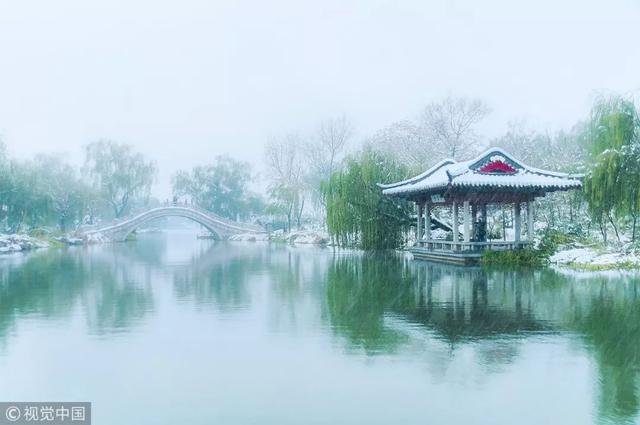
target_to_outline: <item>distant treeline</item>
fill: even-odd
[[[108,141],[99,141],[85,146],[85,164],[82,169],[72,166],[61,155],[38,155],[31,160],[23,161],[7,157],[5,146],[0,144],[0,217],[5,232],[17,232],[41,227],[54,226],[63,232],[82,223],[93,223],[99,218],[107,219],[121,216],[129,211],[131,207],[137,204],[148,203],[150,190],[156,171],[155,165],[144,158],[142,154],[134,152],[131,146]]]

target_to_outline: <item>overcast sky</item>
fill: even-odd
[[[37,152],[66,152],[75,162],[81,159],[81,147],[92,140],[107,138],[130,143],[153,158],[161,169],[156,194],[166,196],[171,174],[225,153],[261,166],[264,142],[271,136],[293,131],[308,132],[323,118],[344,113],[353,119],[359,139],[396,120],[416,117],[425,104],[448,94],[482,97],[494,111],[481,129],[487,138],[505,131],[508,120],[523,119],[536,128],[553,130],[569,126],[585,116],[597,91],[615,91],[638,95],[640,91],[640,0],[431,1],[333,0],[304,1],[122,0],[0,0],[0,134],[12,154],[26,158]]]

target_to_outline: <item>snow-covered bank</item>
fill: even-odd
[[[293,244],[314,245],[327,245],[329,241],[328,233],[316,230],[300,230],[285,234],[281,231],[272,232],[271,234],[263,233],[248,233],[233,235],[228,239],[232,241],[253,242],[280,242]]]
[[[640,257],[637,253],[598,249],[586,246],[578,246],[561,249],[549,258],[550,263],[556,265],[589,270],[606,270],[636,268],[640,268]]]
[[[23,252],[38,249],[49,248],[53,246],[58,246],[65,245],[69,246],[90,244],[103,243],[107,241],[100,233],[96,233],[79,237],[71,234],[58,237],[52,237],[48,240],[38,238],[23,234],[0,234],[0,254],[8,253]]]
[[[260,233],[256,234],[252,233],[241,233],[243,234],[238,234],[230,236],[229,239],[230,241],[243,242],[269,242],[269,235],[266,233]]]
[[[45,241],[27,235],[19,234],[0,234],[0,253],[6,253],[19,252],[49,247],[49,243]]]

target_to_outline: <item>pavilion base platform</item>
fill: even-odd
[[[474,265],[479,263],[483,255],[487,251],[499,251],[523,249],[531,247],[531,242],[525,241],[499,241],[477,242],[458,242],[439,240],[423,240],[413,247],[409,249],[415,259],[462,265]]]

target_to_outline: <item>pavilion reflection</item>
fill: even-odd
[[[519,337],[524,332],[543,332],[551,330],[549,322],[536,317],[533,311],[533,289],[518,275],[492,275],[480,268],[460,267],[436,263],[418,262],[413,263],[401,259],[375,256],[341,258],[335,261],[329,272],[329,288],[327,298],[331,313],[332,324],[339,332],[344,333],[353,344],[360,345],[367,351],[372,350],[393,351],[395,343],[401,343],[405,338],[384,326],[385,316],[393,315],[414,326],[421,326],[434,332],[435,336],[453,346],[470,340],[500,337]]]
[[[546,269],[503,270],[463,267],[427,262],[414,262],[387,256],[355,256],[336,259],[330,267],[326,300],[334,333],[345,341],[348,350],[373,355],[394,353],[409,350],[421,352],[433,370],[445,369],[457,350],[471,347],[475,353],[475,361],[489,371],[500,371],[518,358],[522,344],[532,338],[560,336],[571,339],[577,336],[582,348],[595,363],[597,374],[597,413],[602,423],[635,423],[640,412],[640,282],[637,275],[583,276]],[[434,352],[434,340],[449,346],[449,352]]]
[[[524,332],[541,332],[550,330],[549,323],[535,316],[533,310],[533,292],[528,284],[529,276],[504,273],[497,275],[488,273],[481,268],[448,266],[439,264],[422,263],[416,265],[415,270],[417,284],[414,290],[418,301],[415,306],[393,305],[391,308],[406,315],[408,320],[435,329],[441,338],[452,344],[470,339],[479,339],[493,337],[519,336]]]

